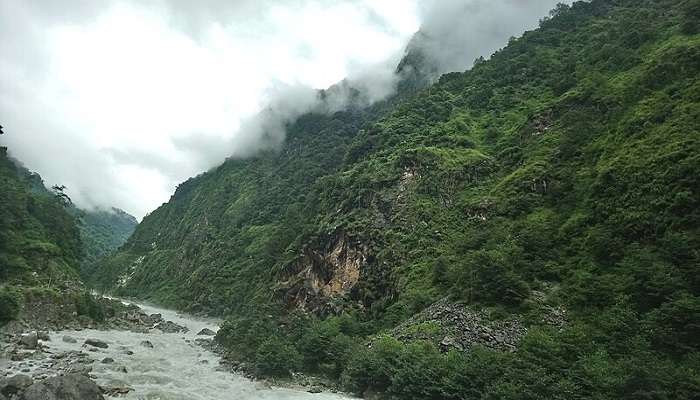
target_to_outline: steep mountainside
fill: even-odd
[[[596,0],[558,7],[539,29],[527,33],[468,72],[447,74],[430,87],[377,112],[353,110],[332,115],[306,115],[290,126],[288,139],[281,150],[243,161],[235,160],[182,184],[169,202],[144,219],[126,245],[104,267],[104,285],[123,293],[149,298],[185,308],[232,316],[218,337],[239,359],[252,360],[258,373],[268,374],[300,369],[336,377],[358,393],[383,392],[401,398],[689,398],[700,389],[700,270],[700,67],[699,2],[679,0]],[[487,321],[478,328],[500,345],[474,340],[475,349],[454,346],[435,310],[464,318],[467,331],[474,321]],[[434,320],[418,312],[443,298],[470,311],[430,307]],[[357,345],[369,337],[374,346]]]
[[[106,309],[114,311],[114,305],[107,302],[97,302],[83,285],[80,267],[94,263],[97,257],[104,256],[126,240],[136,223],[133,217],[119,210],[113,213],[83,211],[76,208],[60,187],[47,190],[41,177],[25,168],[16,160],[8,156],[7,148],[0,146],[0,179],[2,186],[0,193],[0,327],[12,320],[19,318],[31,326],[52,327],[63,326],[70,322],[90,323],[104,319]],[[16,328],[22,324],[9,328],[11,333]]]
[[[138,223],[135,217],[120,209],[113,208],[109,210],[84,210],[74,209],[74,215],[78,220],[81,240],[83,244],[84,254],[80,268],[80,275],[85,281],[90,282],[98,264],[103,258],[109,255],[126,242]]]
[[[0,179],[2,179],[2,191],[0,191],[0,267],[0,282],[32,286],[51,282],[75,282],[79,281],[77,268],[82,252],[79,231],[74,219],[69,213],[61,198],[46,190],[40,177],[18,166],[8,157],[6,147],[0,147]]]

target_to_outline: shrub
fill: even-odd
[[[87,316],[96,321],[104,321],[104,310],[102,306],[93,295],[87,292],[83,292],[77,296],[75,300],[76,310],[78,315],[83,315]]]
[[[268,376],[289,376],[292,371],[299,369],[301,362],[301,356],[295,348],[283,339],[277,336],[271,336],[258,347],[255,357],[255,366],[257,374]]]
[[[12,320],[16,319],[19,313],[21,306],[21,301],[19,293],[16,289],[9,287],[2,287],[0,290],[0,325],[3,325]]]

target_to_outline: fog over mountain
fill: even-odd
[[[388,0],[202,1],[163,0],[149,3],[111,0],[66,2],[9,0],[0,3],[0,91],[0,119],[6,130],[1,142],[29,168],[40,173],[49,184],[62,183],[75,202],[82,207],[117,206],[140,217],[168,199],[177,183],[221,163],[227,157],[247,157],[262,149],[273,148],[284,140],[284,125],[307,111],[328,111],[346,104],[341,92],[321,105],[318,91],[344,79],[370,103],[391,94],[396,84],[395,68],[412,36],[420,28],[424,39],[416,43],[437,63],[439,72],[467,70],[477,56],[487,56],[507,42],[508,38],[534,26],[557,1],[475,0]]]

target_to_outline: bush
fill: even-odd
[[[13,288],[9,287],[2,287],[0,290],[0,325],[4,325],[8,322],[17,318],[21,307],[21,301],[19,292]]]
[[[292,371],[299,369],[301,362],[301,356],[295,348],[283,339],[277,336],[271,336],[261,344],[257,350],[255,357],[255,363],[256,373],[265,376],[278,376],[280,377],[289,376]]]
[[[103,307],[93,295],[87,292],[83,292],[77,296],[75,300],[76,310],[78,315],[83,315],[87,316],[96,321],[104,321],[104,311]]]

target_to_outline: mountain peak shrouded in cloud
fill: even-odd
[[[555,5],[556,1],[474,0],[436,0],[427,2],[394,0],[203,1],[163,0],[147,3],[126,0],[74,1],[66,2],[9,0],[0,3],[0,50],[4,56],[0,59],[0,117],[7,133],[1,137],[14,156],[42,175],[49,184],[66,184],[69,195],[83,208],[115,205],[139,217],[166,201],[178,183],[222,162],[228,157],[246,157],[278,145],[285,139],[284,126],[306,112],[330,112],[346,107],[349,93],[368,105],[394,92],[399,77],[394,73],[408,42],[420,27],[421,37],[413,42],[433,64],[434,74],[467,69],[476,57],[487,56],[506,43],[507,39],[531,27]]]

